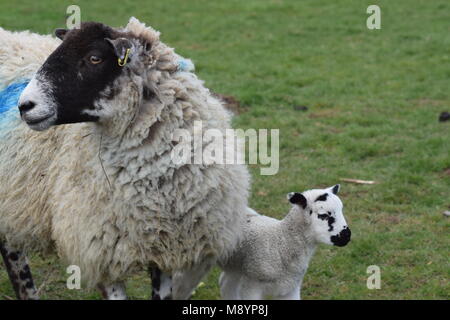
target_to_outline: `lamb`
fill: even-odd
[[[228,256],[240,240],[247,207],[249,175],[245,165],[174,163],[171,156],[176,146],[187,142],[174,139],[174,133],[181,128],[196,135],[194,123],[200,120],[204,129],[214,128],[223,131],[230,127],[230,115],[195,75],[189,72],[179,72],[177,54],[159,40],[159,33],[132,17],[125,28],[112,28],[96,22],[82,23],[80,30],[57,30],[56,34],[63,41],[48,58],[24,90],[19,101],[20,118],[13,109],[2,119],[0,154],[0,180],[10,182],[0,186],[0,235],[12,246],[23,249],[56,251],[66,262],[80,267],[84,283],[90,287],[120,286],[128,276],[140,270],[150,268],[153,274],[169,284],[161,283],[158,297],[187,298],[200,280],[219,259]],[[203,145],[187,146],[192,150],[214,144],[213,140],[203,139]]]
[[[309,190],[302,193],[288,193],[288,199],[293,205],[287,216],[282,221],[255,213],[248,213],[244,231],[245,236],[241,243],[231,257],[221,266],[223,270],[219,280],[221,294],[224,299],[249,299],[256,300],[270,297],[277,299],[299,300],[302,282],[312,256],[318,243],[332,244],[338,246],[345,246],[350,240],[351,234],[342,212],[343,206],[341,201],[337,195],[340,186],[336,185],[330,188]]]

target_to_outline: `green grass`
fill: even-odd
[[[101,21],[114,26],[125,25],[131,14],[162,31],[162,39],[181,54],[194,60],[198,74],[213,91],[235,96],[244,106],[244,110],[235,120],[235,128],[280,128],[280,170],[276,176],[260,176],[258,166],[252,166],[253,180],[251,206],[262,213],[280,218],[288,211],[285,193],[336,184],[343,177],[378,181],[375,185],[341,184],[346,216],[353,233],[352,243],[343,248],[320,246],[305,278],[302,295],[304,299],[450,299],[449,220],[441,214],[450,207],[450,123],[438,123],[439,112],[450,109],[450,4],[449,0],[343,1],[321,0],[261,0],[193,1],[171,0],[135,1],[125,0],[112,4],[108,0],[85,1],[0,1],[0,26],[15,30],[28,29],[46,34],[58,27],[64,27],[65,8],[73,2],[81,6],[83,20]],[[99,299],[98,293],[85,290],[66,290],[64,267],[56,258],[32,257],[32,269],[44,299]],[[216,268],[205,280],[205,285],[197,290],[194,299],[215,299],[219,297],[217,282],[219,272]],[[148,298],[151,283],[143,273],[130,280],[128,292],[132,298]],[[382,30],[366,29],[367,5],[379,4],[382,11]],[[378,265],[381,269],[382,289],[367,290],[368,265]],[[5,273],[0,271],[0,298],[13,295]],[[294,111],[295,104],[309,106],[308,112]]]

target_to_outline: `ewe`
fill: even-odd
[[[230,258],[222,267],[224,271],[220,277],[221,294],[224,299],[263,299],[269,297],[276,299],[300,299],[301,284],[311,258],[318,243],[332,244],[338,246],[345,246],[350,240],[351,234],[342,212],[343,206],[337,194],[339,190],[339,185],[326,189],[315,189],[306,191],[302,193],[288,193],[288,199],[293,205],[287,216],[281,221],[255,213],[248,215],[244,230],[244,239]]]
[[[80,266],[82,278],[87,285],[123,288],[122,281],[135,272],[150,267],[156,282],[160,282],[160,295],[154,298],[171,297],[171,274],[176,276],[173,286],[173,298],[187,298],[203,276],[219,258],[226,257],[233,251],[240,239],[247,206],[249,175],[244,165],[173,163],[172,152],[177,144],[189,142],[176,140],[173,135],[180,128],[195,135],[202,134],[194,131],[194,121],[202,121],[203,129],[230,129],[230,116],[193,73],[178,71],[178,56],[159,40],[159,33],[132,18],[124,29],[116,29],[97,23],[83,23],[79,30],[57,30],[56,35],[64,40],[48,58],[24,90],[19,102],[20,117],[11,110],[1,131],[0,160],[0,180],[9,182],[0,186],[0,235],[13,247],[55,249],[68,263]],[[203,145],[188,148],[202,148],[215,142],[204,138]],[[20,118],[34,131],[29,130]]]

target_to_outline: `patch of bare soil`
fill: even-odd
[[[232,113],[236,115],[241,113],[244,112],[244,111],[240,103],[234,96],[221,94],[213,92],[213,95],[224,103],[225,108],[232,112]]]

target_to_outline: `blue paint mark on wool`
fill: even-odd
[[[17,106],[19,98],[22,92],[25,88],[28,85],[29,81],[24,81],[22,82],[14,83],[10,85],[1,91],[0,92],[0,115],[5,112],[11,109],[12,108]]]
[[[195,70],[195,66],[194,65],[190,59],[186,59],[182,57],[180,57],[180,59],[178,61],[178,69],[179,71],[188,72],[192,72]]]

